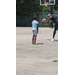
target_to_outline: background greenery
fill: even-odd
[[[46,18],[48,20],[47,14],[51,12],[51,10],[50,6],[44,7],[46,6],[40,6],[40,0],[16,0],[16,26],[19,27],[31,27],[32,26],[31,23],[33,19],[33,17],[35,14],[38,18],[39,23],[39,27],[50,27],[51,26],[50,23],[46,24],[42,23],[41,19],[42,20],[44,18]],[[58,0],[56,0],[56,4],[54,5],[53,6],[53,12],[54,14],[58,14]]]
[[[40,6],[40,0],[16,0],[16,15],[21,16],[28,16],[34,13],[34,14],[37,13],[50,13],[51,9],[50,11],[50,6],[44,7],[46,6]],[[53,13],[58,13],[58,0],[56,0],[56,3],[53,7]]]

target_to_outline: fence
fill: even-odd
[[[33,16],[24,16],[23,18],[20,16],[16,16],[16,26],[21,27],[31,27],[32,17]]]
[[[42,19],[45,18],[48,20],[48,16],[47,18],[48,13],[43,13],[45,14],[33,14],[30,16],[23,16],[23,18],[20,16],[16,16],[16,26],[19,27],[31,27],[33,25],[31,25],[33,18],[34,15],[37,15],[39,23],[39,27],[50,27],[50,23],[44,24],[43,22],[42,24]],[[55,25],[53,22],[53,27]]]

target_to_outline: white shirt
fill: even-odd
[[[34,20],[32,22],[32,30],[36,30],[37,32],[37,25],[39,24],[38,21]]]

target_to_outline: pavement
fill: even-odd
[[[37,35],[37,41],[38,45],[32,45],[32,28],[30,27],[16,27],[16,75],[58,75],[58,62],[54,62],[54,60],[58,60],[58,31],[57,31],[55,36],[55,40],[53,43],[51,40],[53,35],[53,31],[54,29],[47,28],[43,27],[44,28],[39,28],[39,33]]]

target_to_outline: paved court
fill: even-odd
[[[29,27],[30,28],[26,27],[17,27],[16,30],[16,75],[58,75],[58,62],[53,62],[53,60],[58,60],[58,32],[56,33],[55,40],[54,42],[51,42],[52,37],[53,33],[53,30],[55,29],[45,28],[39,28],[39,32],[37,36],[37,41],[38,45],[32,45],[32,29]]]

